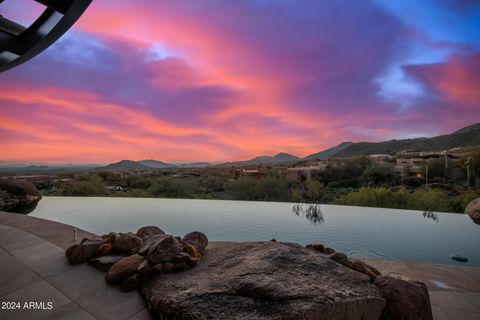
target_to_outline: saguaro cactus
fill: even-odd
[[[467,167],[467,175],[468,183],[471,188],[475,188],[476,186],[476,178],[474,168],[474,162],[472,157],[468,157],[467,162],[466,160],[465,164]]]

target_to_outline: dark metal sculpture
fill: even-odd
[[[32,58],[47,48],[59,38],[74,24],[87,8],[92,0],[33,0],[39,3],[43,4],[46,8],[42,14],[29,27],[25,27],[0,15],[0,72],[10,69]],[[4,0],[0,0],[0,10],[1,4]]]

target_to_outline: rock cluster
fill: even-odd
[[[157,318],[164,319],[361,319],[368,320],[433,319],[427,287],[422,283],[383,275],[374,267],[320,244],[311,244],[306,247],[296,244],[273,241],[238,243],[214,243],[207,251],[208,239],[202,232],[190,232],[182,238],[167,234],[154,225],[140,228],[136,233],[111,233],[98,237],[85,238],[65,251],[70,264],[87,263],[105,272],[105,280],[110,284],[119,285],[123,291],[139,290],[146,301],[152,314]]]
[[[113,232],[98,237],[84,238],[80,243],[70,246],[65,253],[70,264],[77,264],[86,262],[100,270],[106,272],[105,278],[108,283],[121,285],[123,291],[135,290],[141,282],[143,282],[156,273],[168,273],[190,269],[198,264],[208,244],[208,239],[203,233],[195,231],[187,234],[182,238],[166,234],[160,228],[153,226],[141,227],[136,233],[117,233]]]
[[[38,202],[42,197],[41,193],[35,188],[35,186],[28,182],[23,180],[13,179],[0,179],[0,210],[21,213],[30,213],[36,206]]]
[[[336,252],[333,248],[326,247],[322,244],[310,244],[305,247],[320,253],[326,255],[326,257],[344,266],[351,269],[362,273],[368,276],[372,282],[381,274],[377,269],[369,265],[362,261],[354,259],[349,259],[344,253]]]
[[[326,257],[346,267],[364,274],[368,276],[370,280],[381,292],[386,301],[386,304],[379,318],[381,320],[425,319],[426,320],[433,319],[428,291],[426,285],[417,281],[409,281],[395,277],[383,275],[374,267],[362,261],[354,259],[349,259],[345,254],[337,252],[333,253],[322,244],[308,244],[306,248],[320,253]]]

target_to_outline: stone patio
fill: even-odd
[[[22,310],[0,310],[0,320],[21,319],[130,319],[135,320],[152,319],[143,300],[138,292],[123,293],[118,288],[110,286],[104,281],[104,274],[85,264],[74,266],[69,265],[64,255],[64,250],[73,243],[73,226],[23,215],[0,212],[0,302],[20,302]],[[384,274],[390,274],[424,282],[429,290],[435,320],[461,320],[480,319],[480,268],[435,264],[423,264],[410,262],[363,259],[377,268]],[[44,302],[46,308],[49,301],[54,305],[51,310],[23,309],[24,302]],[[77,230],[77,241],[92,234],[82,230]]]
[[[123,293],[116,287],[109,286],[104,280],[105,274],[85,264],[74,266],[68,264],[64,254],[64,249],[73,243],[73,227],[57,223],[31,217],[0,212],[0,302],[20,302],[22,310],[0,310],[0,320],[23,319],[126,319],[136,320],[147,319],[152,319],[143,300],[138,292]],[[48,307],[47,303],[51,302],[53,306],[52,310],[32,309],[24,308],[24,302],[44,302],[44,308]],[[81,230],[77,230],[77,240],[90,234]]]

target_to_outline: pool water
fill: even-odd
[[[97,234],[107,233],[111,231],[124,232],[131,231],[135,232],[139,227],[147,225],[157,225],[169,234],[182,235],[194,230],[203,231],[211,241],[252,241],[273,239],[304,244],[321,243],[352,256],[366,256],[385,259],[480,266],[480,226],[473,223],[468,216],[461,214],[423,212],[419,211],[328,205],[298,205],[291,203],[209,200],[132,198],[113,198],[44,197],[30,215],[73,225]],[[469,261],[465,263],[454,261],[448,257],[453,253],[468,257]]]

